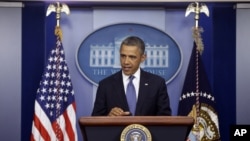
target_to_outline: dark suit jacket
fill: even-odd
[[[167,89],[164,79],[156,75],[149,73],[145,71],[141,70],[140,82],[138,98],[136,107],[135,116],[143,116],[166,115],[171,115],[171,111]],[[96,98],[93,109],[92,116],[107,116],[111,109],[115,107],[120,107],[125,111],[129,111],[128,105],[123,84],[122,75],[122,71],[120,71],[100,81],[97,91]]]

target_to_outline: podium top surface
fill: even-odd
[[[126,125],[135,123],[145,125],[163,125],[161,126],[168,125],[190,125],[194,124],[194,119],[193,117],[183,116],[120,116],[116,117],[102,116],[90,116],[84,117],[84,116],[79,118],[79,122],[81,125],[90,126],[94,126],[98,125],[99,126],[104,125],[102,126],[109,125]]]

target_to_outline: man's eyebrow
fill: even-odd
[[[136,55],[127,55],[130,57],[136,58]]]
[[[125,56],[132,57],[136,57],[136,55],[132,55],[120,54],[120,56]]]

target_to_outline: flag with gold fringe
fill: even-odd
[[[216,109],[216,103],[215,98],[213,94],[204,68],[201,56],[201,52],[203,51],[203,46],[202,41],[200,36],[201,28],[194,28],[194,40],[193,48],[188,67],[181,96],[179,100],[178,115],[183,116],[189,116],[194,117],[195,123],[188,137],[187,141],[216,141],[220,140],[218,116]]]

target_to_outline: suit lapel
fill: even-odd
[[[146,97],[149,87],[149,85],[148,78],[146,74],[143,70],[141,70],[140,83],[139,90],[138,99],[136,107],[136,114],[138,110],[139,112],[142,107],[143,109],[143,103]]]

